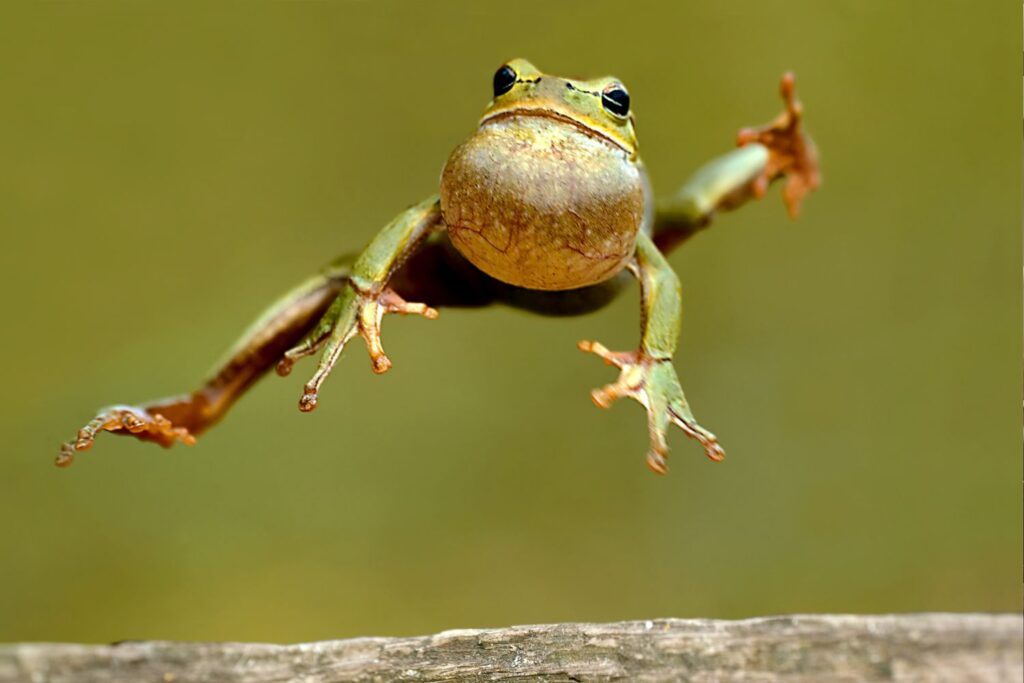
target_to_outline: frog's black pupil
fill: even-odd
[[[617,116],[626,117],[629,111],[630,101],[628,92],[624,88],[618,87],[614,87],[602,93],[602,103],[605,109]]]
[[[509,65],[504,65],[495,72],[493,80],[493,86],[494,96],[497,97],[506,93],[511,90],[517,79],[517,74]]]

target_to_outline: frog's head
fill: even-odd
[[[539,116],[577,127],[587,134],[601,138],[621,148],[632,159],[636,157],[637,147],[633,116],[628,92],[619,80],[611,76],[585,80],[571,79],[544,74],[527,60],[518,58],[504,63],[495,73],[493,79],[494,98],[489,104],[481,120],[481,126],[491,121],[516,116]]]

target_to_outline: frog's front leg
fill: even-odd
[[[780,93],[786,107],[771,123],[760,127],[742,129],[737,136],[738,148],[706,163],[673,195],[658,205],[653,231],[654,241],[663,252],[669,251],[709,224],[717,211],[736,209],[749,200],[763,197],[770,183],[778,179],[784,179],[783,198],[791,217],[796,217],[804,197],[821,183],[816,146],[803,128],[803,109],[795,94],[795,78],[788,72],[780,81]]]
[[[417,314],[432,319],[437,317],[437,311],[423,303],[409,303],[387,285],[391,276],[426,236],[444,224],[436,195],[410,208],[398,216],[379,233],[354,263],[345,288],[312,331],[297,345],[287,351],[277,366],[278,374],[287,375],[297,360],[322,350],[320,363],[312,378],[306,384],[298,406],[306,413],[316,407],[321,387],[341,355],[347,343],[357,334],[363,337],[367,345],[374,372],[382,373],[391,368],[391,362],[383,350],[380,338],[380,323],[386,313]]]
[[[641,285],[642,331],[640,349],[628,352],[613,352],[597,342],[583,341],[578,344],[580,349],[597,355],[621,370],[617,381],[593,392],[592,397],[596,405],[605,409],[619,398],[628,397],[641,403],[647,409],[650,443],[647,459],[648,467],[662,475],[667,471],[666,458],[668,451],[666,436],[670,424],[675,424],[689,436],[701,442],[708,457],[718,462],[726,455],[713,434],[699,425],[690,410],[672,362],[680,329],[681,295],[679,280],[659,250],[646,234],[641,233],[638,238],[636,254],[629,267]]]

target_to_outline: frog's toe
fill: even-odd
[[[668,408],[670,419],[691,438],[700,442],[704,449],[706,456],[713,461],[720,462],[725,459],[725,452],[713,433],[699,425],[693,418],[683,401],[674,401]]]
[[[669,417],[667,412],[663,410],[653,410],[648,406],[648,415],[650,439],[650,447],[646,456],[646,463],[653,472],[660,475],[666,475],[668,470],[667,459],[669,449],[667,443],[667,430],[669,426]]]
[[[618,400],[623,397],[628,395],[628,388],[624,386],[621,382],[616,382],[605,385],[601,388],[592,390],[590,395],[593,403],[598,407],[604,409],[608,409]]]
[[[646,391],[653,393],[645,395],[649,419],[650,445],[646,461],[649,468],[657,474],[666,474],[668,469],[667,460],[669,449],[667,443],[667,432],[672,423],[683,430],[686,435],[700,442],[707,457],[716,462],[724,460],[725,453],[714,434],[699,425],[693,418],[684,400],[679,397],[666,401],[664,394],[657,395],[658,389],[653,387]]]
[[[655,473],[660,475],[664,475],[668,473],[667,458],[667,452],[660,452],[652,448],[648,453],[646,459],[647,466]]]
[[[633,398],[646,405],[646,398],[643,392],[643,387],[645,378],[644,366],[639,352],[617,352],[611,351],[598,342],[590,341],[580,341],[577,345],[580,350],[588,353],[592,353],[603,359],[607,365],[612,365],[620,369],[620,374],[617,380],[600,388],[591,391],[591,398],[595,405],[604,409],[610,408],[612,404],[622,398]]]
[[[285,352],[282,357],[276,365],[275,370],[278,375],[284,377],[289,375],[293,369],[296,362],[307,356],[314,355],[323,345],[326,340],[326,335],[317,339],[307,338]]]
[[[437,310],[423,303],[408,302],[389,287],[385,287],[377,297],[369,299],[362,307],[359,318],[359,332],[366,342],[373,370],[377,375],[387,372],[393,365],[383,349],[381,339],[381,322],[385,314],[418,315],[431,320],[437,319],[439,314]]]
[[[637,363],[639,359],[639,352],[635,351],[627,352],[615,352],[610,350],[599,342],[586,340],[583,340],[577,343],[577,347],[582,351],[586,353],[591,353],[603,359],[607,365],[612,365],[621,369],[628,365]]]
[[[156,442],[167,448],[177,442],[193,446],[197,440],[186,428],[175,425],[162,415],[139,407],[129,406],[113,406],[102,411],[79,431],[76,439],[63,444],[55,462],[58,467],[66,467],[73,463],[76,454],[90,449],[100,432],[119,432],[132,435],[141,440]]]

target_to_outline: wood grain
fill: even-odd
[[[114,645],[20,644],[0,646],[0,683],[100,683],[282,682],[321,683],[351,681],[789,681],[1022,681],[1023,675],[1024,620],[1021,615],[949,614],[933,613],[883,616],[796,615],[732,621],[663,619],[618,623],[521,626],[500,629],[447,631],[431,636],[404,638],[362,638],[291,645],[244,643],[127,642]]]

